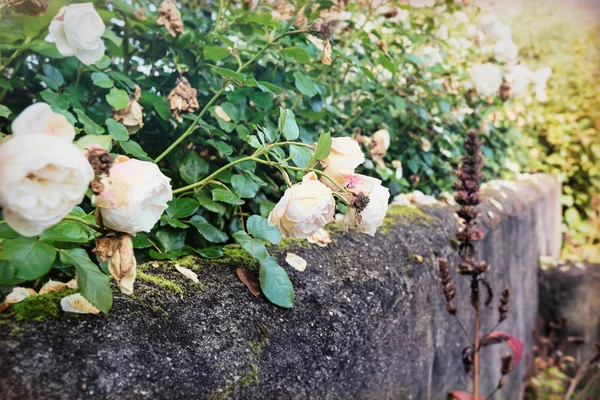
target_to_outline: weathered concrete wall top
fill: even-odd
[[[261,297],[253,297],[231,269],[248,261],[245,255],[231,248],[227,262],[216,263],[194,258],[178,261],[197,271],[201,284],[193,284],[174,269],[174,263],[148,264],[139,272],[135,295],[130,297],[115,292],[115,306],[108,316],[81,316],[58,313],[57,318],[40,321],[14,320],[19,315],[2,313],[0,323],[0,397],[6,399],[77,398],[140,399],[146,398],[319,399],[441,399],[449,389],[470,389],[470,379],[462,372],[461,353],[468,342],[453,319],[445,313],[437,273],[437,257],[451,254],[455,221],[451,207],[432,206],[421,210],[408,207],[392,207],[385,225],[374,238],[357,234],[333,234],[334,242],[324,249],[297,241],[288,241],[272,250],[281,263],[289,250],[308,260],[306,272],[288,270],[296,291],[296,307],[289,310],[277,308]],[[539,254],[553,255],[559,242],[559,184],[548,176],[538,176],[533,180],[518,182],[513,189],[506,187],[488,191],[496,201],[482,204],[482,222],[487,234],[479,250],[493,268],[487,277],[497,293],[509,284],[513,292],[510,317],[499,329],[517,335],[529,346],[537,312],[537,263]],[[483,353],[483,391],[491,391],[498,379],[501,347]],[[523,363],[513,374],[501,398],[515,399],[526,367]],[[459,317],[467,327],[472,326],[468,303],[459,303]],[[483,325],[491,328],[497,318],[495,308]],[[458,297],[468,298],[467,289],[461,285]]]

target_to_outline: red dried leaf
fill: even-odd
[[[515,367],[520,361],[522,357],[524,347],[523,342],[514,336],[503,332],[494,331],[489,334],[484,340],[489,340],[493,341],[496,340],[500,340],[505,343],[511,348],[513,353],[513,357],[512,366]]]
[[[236,268],[236,274],[240,280],[250,291],[254,296],[258,296],[260,293],[260,285],[256,275],[254,272],[244,268]]]
[[[456,390],[449,393],[447,399],[450,400],[473,400],[473,394],[468,392]],[[485,397],[481,396],[479,396],[479,400],[485,400]]]
[[[10,306],[10,303],[0,303],[0,312],[2,312]]]

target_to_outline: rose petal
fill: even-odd
[[[291,266],[295,269],[299,271],[304,271],[306,268],[307,264],[306,260],[299,256],[293,253],[287,253],[285,261]]]
[[[181,274],[190,279],[195,283],[199,283],[199,280],[196,273],[195,273],[191,270],[187,268],[179,266],[180,265],[176,264],[175,267]]]
[[[36,294],[35,290],[28,288],[18,287],[14,287],[11,293],[7,295],[4,301],[5,303],[12,304],[20,302],[26,298]]]
[[[57,281],[50,280],[40,289],[39,294],[41,295],[56,292],[67,289],[67,285],[65,283]]]
[[[63,311],[68,312],[82,314],[99,314],[101,311],[94,306],[84,297],[80,293],[76,293],[62,298],[60,303]]]

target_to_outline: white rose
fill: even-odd
[[[503,62],[509,64],[513,64],[517,61],[518,51],[519,51],[517,45],[513,41],[509,39],[505,39],[497,42],[494,47],[494,56],[497,61]]]
[[[55,43],[59,52],[65,57],[72,56],[76,56],[83,64],[90,65],[103,58],[105,47],[101,37],[105,30],[105,26],[101,18],[94,8],[93,3],[82,3],[62,7],[50,24],[46,41]]]
[[[443,63],[444,59],[440,52],[437,48],[431,46],[427,46],[422,49],[421,53],[421,57],[426,67],[432,67],[439,63]]]
[[[304,176],[302,182],[294,185],[286,190],[283,196],[269,215],[268,220],[269,225],[277,227],[284,237],[291,236],[304,239],[314,234],[322,228],[333,219],[335,211],[335,201],[333,197],[331,189],[319,182],[316,173],[312,172]]]
[[[344,217],[344,224],[346,227],[350,226],[354,226],[359,232],[368,234],[374,236],[378,227],[382,225],[387,212],[389,198],[390,196],[389,189],[380,184],[376,184],[368,195],[369,201],[368,205],[362,211],[357,219],[356,210],[353,206],[348,208]]]
[[[533,72],[523,65],[515,65],[510,71],[506,73],[506,80],[509,84],[511,89],[511,95],[516,98],[524,94],[533,77]]]
[[[72,142],[75,137],[75,129],[68,121],[64,115],[53,112],[50,106],[46,103],[40,102],[27,107],[12,123],[12,131],[15,136],[24,134],[41,133],[50,135]]]
[[[131,159],[112,165],[108,176],[101,179],[105,189],[99,194],[93,197],[92,201],[98,208],[102,217],[103,225],[110,229],[134,235],[139,232],[149,232],[153,227],[167,208],[167,202],[172,199],[172,191],[169,178],[162,173],[155,163]]]
[[[320,163],[324,168],[324,172],[338,183],[343,182],[346,176],[354,173],[355,168],[365,161],[365,157],[360,148],[360,144],[350,137],[340,137],[336,138],[332,138],[331,150],[329,156]],[[338,187],[328,179],[322,177],[322,182],[334,190]]]
[[[436,0],[410,0],[410,6],[412,6],[414,8],[433,7],[436,3]]]
[[[77,204],[82,201],[89,184],[94,178],[94,171],[86,158],[74,144],[50,135],[37,133],[18,135],[8,139],[0,147],[0,204],[4,209],[4,219],[14,230],[24,236],[35,236],[62,220]]]
[[[496,94],[502,83],[502,70],[497,66],[490,63],[476,66],[472,68],[470,75],[475,88],[479,95],[486,97]]]

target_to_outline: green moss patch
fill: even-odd
[[[41,321],[57,317],[60,311],[60,300],[64,297],[75,293],[75,290],[62,290],[62,291],[41,295],[30,296],[22,301],[11,306],[12,312],[16,320],[26,320]]]
[[[137,279],[144,281],[150,282],[154,284],[165,288],[177,293],[184,294],[184,289],[178,284],[173,281],[166,278],[160,275],[148,274],[144,272],[137,272]]]

